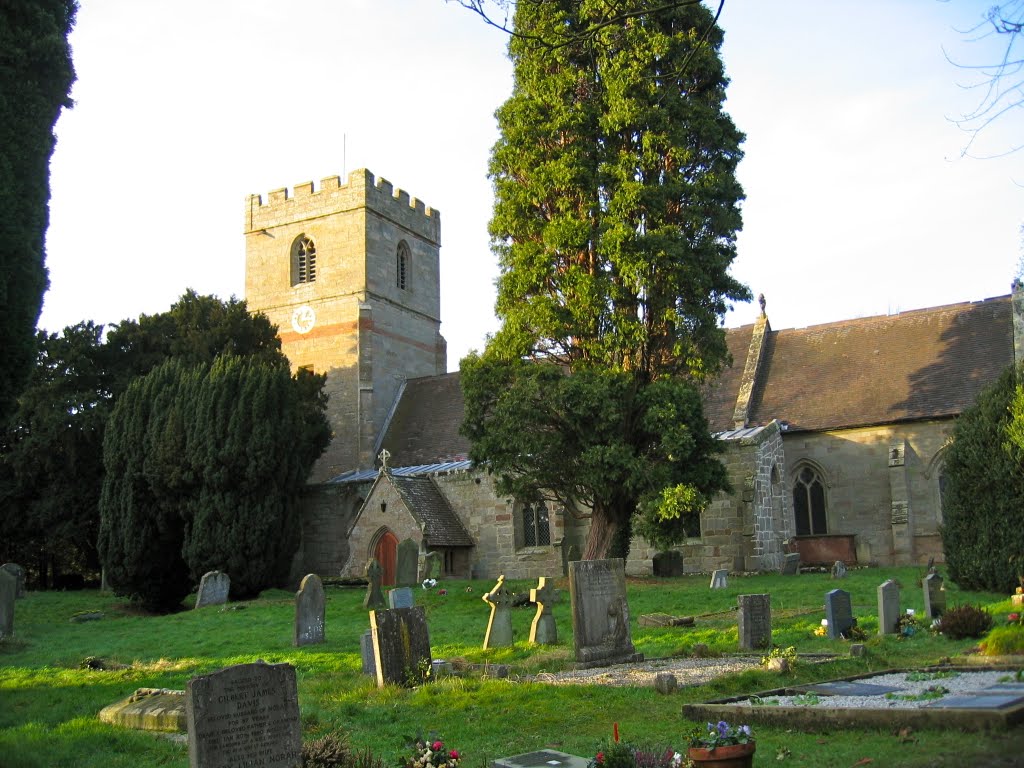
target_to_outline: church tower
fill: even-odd
[[[245,215],[246,259],[246,298],[249,310],[264,312],[277,327],[282,347],[294,370],[304,368],[327,374],[328,414],[333,430],[333,440],[313,471],[312,482],[320,482],[352,469],[373,467],[375,442],[402,384],[408,378],[446,373],[446,343],[440,333],[440,213],[362,168],[351,173],[344,185],[338,176],[325,178],[316,191],[312,182],[296,185],[291,196],[286,189],[272,190],[265,201],[260,194],[248,196]]]

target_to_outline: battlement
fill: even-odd
[[[255,194],[247,196],[246,207],[245,233],[249,234],[271,229],[275,227],[325,216],[365,208],[414,232],[435,245],[440,245],[440,212],[430,207],[400,188],[394,188],[391,182],[383,178],[376,178],[367,168],[350,172],[346,183],[342,184],[339,175],[322,179],[318,190],[312,181],[296,184],[291,192],[286,187],[270,191],[265,201],[262,195]]]

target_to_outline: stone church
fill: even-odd
[[[245,211],[246,297],[250,310],[264,312],[278,327],[283,349],[294,368],[326,373],[333,438],[304,493],[302,543],[295,572],[358,577],[371,556],[383,563],[385,583],[393,583],[396,546],[408,537],[438,555],[445,575],[455,578],[529,578],[558,575],[583,546],[589,525],[585,512],[498,496],[489,475],[470,466],[467,440],[458,433],[464,408],[458,373],[447,373],[446,346],[440,331],[440,213],[362,168],[343,179],[333,177],[248,198]],[[797,329],[772,330],[763,298],[756,323],[726,331],[733,364],[706,391],[705,408],[735,491],[715,499],[679,551],[685,571],[779,569],[785,552],[799,551],[804,563],[903,565],[941,559],[943,452],[955,417],[1007,366],[1024,359],[1024,290],[1018,280],[1009,296]],[[626,571],[638,575],[652,573],[655,552],[639,537],[633,543]]]

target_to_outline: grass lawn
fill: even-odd
[[[682,749],[694,723],[681,718],[682,704],[761,691],[798,681],[809,682],[889,669],[933,665],[969,650],[977,640],[954,641],[926,632],[904,639],[878,636],[876,587],[890,577],[902,584],[901,607],[924,611],[919,568],[854,569],[839,583],[825,574],[730,576],[728,589],[709,591],[707,576],[628,580],[634,646],[648,658],[687,655],[698,642],[721,654],[737,653],[736,595],[771,593],[774,645],[807,654],[836,653],[834,662],[800,662],[784,677],[760,668],[664,696],[649,688],[544,685],[523,680],[528,674],[565,668],[572,660],[572,632],[567,580],[557,581],[564,599],[554,607],[560,643],[536,648],[527,644],[532,608],[514,610],[515,643],[511,648],[481,650],[489,608],[480,598],[494,582],[441,582],[436,589],[415,592],[427,614],[434,658],[509,664],[513,672],[508,680],[473,676],[440,680],[417,689],[383,688],[361,674],[360,636],[369,626],[361,589],[327,588],[326,643],[292,648],[294,595],[273,589],[253,601],[162,616],[142,615],[117,597],[95,591],[31,593],[15,604],[15,637],[0,643],[0,767],[9,768],[188,766],[187,747],[161,736],[107,725],[97,719],[98,710],[142,687],[184,689],[191,676],[258,660],[290,663],[296,667],[304,740],[335,731],[392,765],[399,765],[409,737],[435,732],[464,755],[464,768],[482,768],[495,758],[549,747],[589,758],[617,723],[623,740]],[[965,734],[950,729],[899,734],[883,730],[847,729],[809,733],[767,726],[757,728],[756,766],[1024,766],[1024,728],[988,734]],[[848,643],[814,635],[823,617],[824,593],[838,586],[850,592],[858,625],[868,632],[866,655],[851,658]],[[971,602],[991,610],[999,626],[1012,609],[1008,596],[961,591],[947,580],[948,606]],[[639,628],[636,619],[643,613],[697,616],[694,628]],[[108,671],[82,668],[88,656],[128,666]],[[102,620],[73,623],[75,613],[103,612]],[[536,582],[510,581],[510,591],[526,591]]]

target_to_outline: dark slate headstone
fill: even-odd
[[[367,563],[364,574],[368,581],[366,594],[363,603],[364,608],[371,610],[382,609],[388,607],[381,588],[382,580],[383,570],[380,564],[375,558],[371,558]]]
[[[362,634],[360,640],[360,644],[362,667],[362,673],[376,678],[376,667],[372,628]]]
[[[784,554],[784,559],[781,571],[781,575],[798,575],[801,562],[800,554],[798,553],[788,553]]]
[[[900,589],[894,580],[890,579],[881,584],[877,589],[877,594],[879,629],[879,634],[894,634],[898,632],[898,622],[901,616],[900,601]]]
[[[682,576],[684,572],[684,563],[682,553],[674,550],[656,553],[653,558],[653,575],[656,577],[675,577]]]
[[[419,584],[418,574],[419,554],[419,546],[413,539],[407,538],[399,543],[397,549],[396,580],[396,585],[400,587],[404,586],[411,587]]]
[[[291,665],[258,662],[229,667],[215,673],[195,677],[188,682],[186,693],[186,713],[189,737],[189,768],[236,768],[240,766],[260,766],[264,768],[295,768],[301,764],[302,739],[295,670]]]
[[[848,637],[850,630],[854,624],[850,594],[843,589],[835,589],[828,592],[825,597],[825,613],[828,624],[828,638],[837,639]]]
[[[530,590],[530,600],[536,605],[537,610],[531,625],[529,642],[536,644],[557,644],[557,628],[551,607],[560,600],[560,596],[558,592],[546,577],[539,577],[537,587]]]
[[[375,658],[376,675],[379,688],[391,684],[403,686],[417,685],[422,683],[432,664],[429,634],[424,608],[413,607],[370,612]]]
[[[513,644],[513,635],[510,609],[512,600],[512,596],[504,585],[504,576],[500,575],[493,589],[482,596],[482,600],[490,605],[490,611],[483,644],[484,649],[509,646]]]
[[[771,646],[771,617],[770,594],[754,594],[750,595],[739,595],[737,599],[739,607],[738,622],[739,645],[741,650],[754,650],[767,648]]]
[[[415,604],[415,599],[413,590],[408,587],[400,587],[388,591],[388,608],[392,609],[403,608],[412,608]]]
[[[17,578],[4,569],[0,569],[0,639],[12,636],[14,632],[14,607],[17,589]]]
[[[575,652],[577,662],[582,666],[598,666],[642,660],[644,655],[637,653],[632,643],[629,610],[626,593],[624,560],[617,559],[577,561],[570,563],[569,579]]]
[[[924,597],[925,615],[929,620],[938,618],[946,611],[946,595],[942,577],[937,573],[930,573],[924,580],[923,595]]]
[[[195,605],[196,609],[209,605],[221,605],[227,603],[230,590],[230,579],[227,574],[217,571],[211,571],[204,574],[200,582]]]
[[[24,597],[25,591],[25,569],[17,563],[5,563],[0,568],[6,571],[16,578],[17,582],[16,591],[16,598],[20,598]]]
[[[325,618],[326,598],[322,582],[317,574],[309,574],[303,578],[295,600],[294,646],[300,646],[323,643],[325,638]]]

